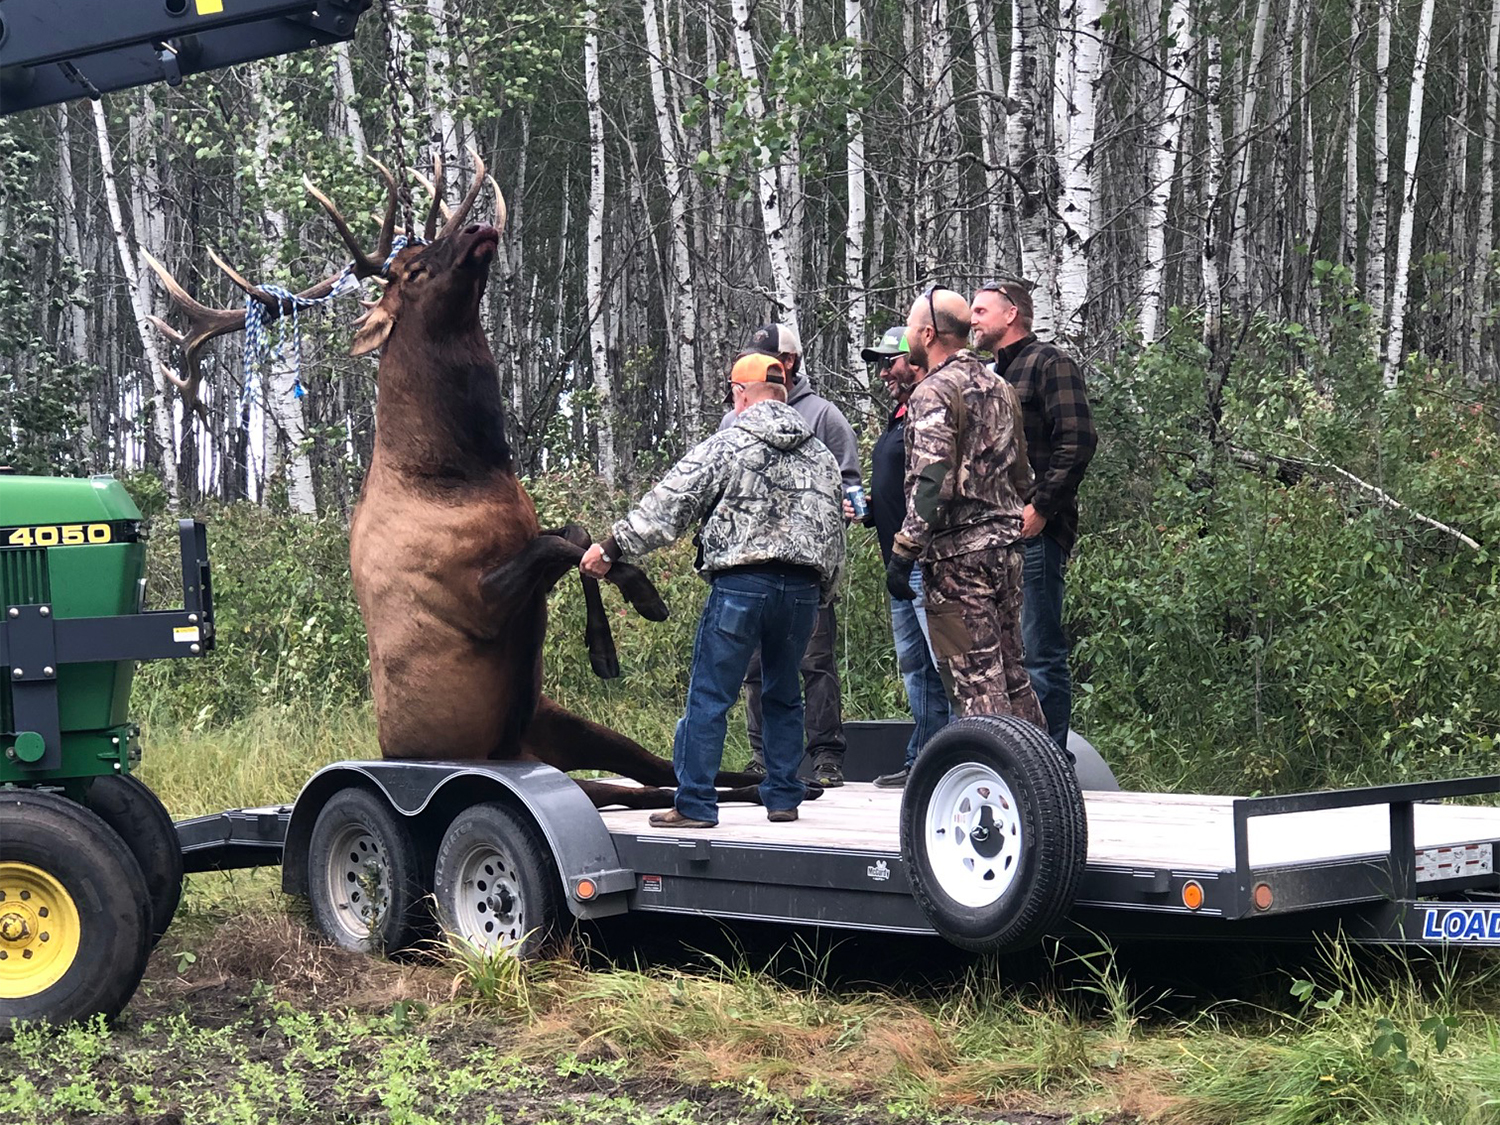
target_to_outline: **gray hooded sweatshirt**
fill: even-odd
[[[813,392],[807,378],[799,371],[788,391],[788,403],[806,421],[814,436],[818,438],[834,456],[839,466],[843,487],[862,485],[857,441],[853,429],[837,406]],[[734,425],[736,416],[732,410],[723,417],[719,428],[721,432]]]
[[[612,537],[624,556],[639,556],[674,541],[701,523],[702,573],[769,562],[814,567],[819,573],[825,602],[836,587],[846,560],[840,472],[836,460],[795,409],[775,400],[757,403],[736,416],[736,422],[692,448],[626,516],[612,526]]]

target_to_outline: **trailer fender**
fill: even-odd
[[[1110,767],[1094,746],[1077,731],[1070,729],[1068,733],[1067,748],[1073,759],[1074,769],[1081,789],[1096,791],[1120,791],[1120,786]]]
[[[502,801],[516,808],[535,823],[555,859],[566,904],[576,918],[598,918],[626,912],[625,893],[635,888],[634,872],[621,866],[614,843],[595,807],[571,778],[548,765],[528,762],[456,762],[350,761],[329,765],[310,778],[297,798],[288,826],[283,859],[283,890],[305,895],[308,881],[308,845],[318,813],[333,794],[350,787],[366,788],[382,796],[395,811],[410,819],[418,843],[432,855],[446,828],[461,811],[479,803]],[[430,886],[431,863],[426,872]]]

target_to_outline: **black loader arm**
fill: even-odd
[[[183,76],[308,48],[328,45],[353,38],[359,15],[369,7],[371,0],[0,0],[0,115],[154,82],[179,83]]]

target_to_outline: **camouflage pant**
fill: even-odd
[[[1027,720],[1046,730],[1047,724],[1023,664],[1020,616],[1024,553],[1019,545],[978,550],[947,559],[924,561],[922,565],[926,592],[926,610],[938,667],[956,714],[1011,714]]]

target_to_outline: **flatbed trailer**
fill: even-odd
[[[333,795],[357,787],[375,797],[416,840],[417,866],[444,865],[442,836],[462,808],[498,802],[531,828],[549,862],[544,881],[555,883],[549,911],[506,908],[527,889],[502,841],[492,846],[508,888],[497,898],[481,863],[437,883],[445,925],[482,945],[519,942],[534,928],[634,911],[946,937],[969,948],[1016,948],[1041,935],[1085,928],[1117,939],[1296,940],[1334,931],[1363,944],[1500,946],[1500,881],[1493,858],[1500,839],[1500,808],[1441,802],[1500,794],[1500,775],[1267,797],[1248,797],[1082,790],[1087,852],[1076,882],[1055,878],[1022,888],[1036,870],[1020,870],[998,896],[1067,897],[1020,937],[1012,925],[997,941],[964,925],[990,906],[985,857],[972,850],[943,870],[946,830],[966,817],[976,826],[971,757],[983,764],[983,753],[959,756],[944,775],[971,782],[969,791],[938,785],[916,810],[911,791],[883,789],[858,779],[804,804],[797,823],[770,824],[759,806],[724,804],[714,831],[653,829],[647,810],[593,810],[578,788],[550,767],[517,763],[340,762],[315,775],[294,804],[193,818],[178,825],[188,871],[283,863],[285,889],[311,896],[319,923],[341,945],[369,948],[368,935],[336,920],[360,908],[338,894],[364,877],[354,852],[332,873],[313,853],[314,827]],[[905,741],[905,723],[851,723],[847,773],[866,779],[887,768]],[[1018,826],[1020,845],[994,854],[995,862],[1026,850],[1027,828]],[[1018,792],[1016,778],[1000,768],[992,777]],[[417,876],[418,892],[431,892],[431,874]],[[985,775],[978,775],[979,793],[995,791]]]

